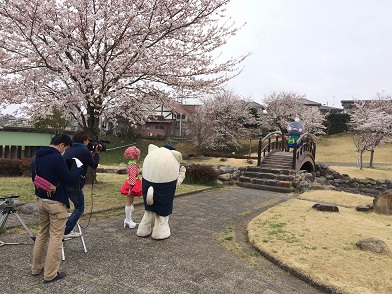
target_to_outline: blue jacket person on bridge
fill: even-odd
[[[287,129],[289,137],[288,140],[288,147],[291,148],[289,149],[294,148],[294,143],[297,142],[300,137],[304,132],[304,127],[302,123],[300,123],[298,118],[296,118],[294,122],[289,123]],[[298,147],[300,146],[299,144]]]

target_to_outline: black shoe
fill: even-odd
[[[57,272],[57,275],[51,280],[44,280],[44,283],[49,283],[59,280],[63,278],[67,275],[66,272]]]

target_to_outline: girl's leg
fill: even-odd
[[[125,204],[125,213],[126,217],[124,221],[124,229],[128,224],[129,228],[134,228],[136,227],[136,223],[134,223],[132,219],[132,215],[134,208],[133,204],[134,200],[134,197],[132,196],[127,196],[127,198]]]

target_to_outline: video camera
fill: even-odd
[[[99,140],[97,136],[93,136],[95,137],[89,139],[89,142],[87,146],[88,150],[92,151],[96,151],[96,147],[99,143],[101,145],[98,149],[99,152],[106,152],[107,149],[104,143],[109,144],[110,144],[110,141],[104,140]]]

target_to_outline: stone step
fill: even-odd
[[[248,177],[243,175],[241,176],[240,176],[238,180],[239,182],[250,183],[261,185],[275,186],[280,187],[291,187],[292,185],[292,181],[274,179],[262,178]]]
[[[290,164],[291,165],[286,165],[270,164],[262,164],[261,166],[268,168],[277,169],[290,170],[292,169],[292,165]]]
[[[290,193],[294,191],[294,188],[286,187],[275,186],[263,185],[246,182],[239,182],[238,180],[237,184],[238,186],[247,188],[261,190],[277,192],[284,193]]]
[[[279,174],[273,173],[268,173],[247,171],[243,173],[243,176],[251,178],[268,179],[272,179],[282,181],[290,181],[294,180],[295,177],[292,175]]]
[[[278,168],[275,166],[266,166],[262,165],[260,166],[248,166],[242,170],[242,175],[238,178],[237,183],[238,186],[250,188],[255,189],[287,193],[293,192],[295,190],[292,184],[296,176],[296,172],[290,168]]]
[[[264,173],[273,173],[277,174],[294,175],[296,174],[295,170],[291,169],[279,168],[277,168],[273,166],[262,165],[260,166],[248,166],[242,171],[246,172],[245,171]]]

